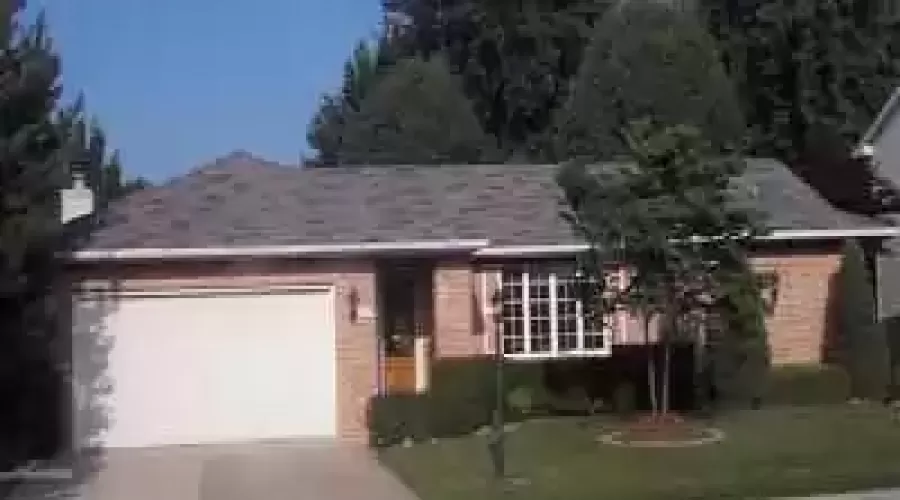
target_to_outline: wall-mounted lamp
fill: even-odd
[[[774,271],[769,271],[767,272],[759,273],[757,276],[757,281],[761,296],[765,312],[770,315],[774,313],[778,297],[778,274]]]
[[[351,286],[348,296],[349,308],[349,314],[351,323],[357,323],[359,318],[359,305],[360,299],[358,290],[356,286]]]

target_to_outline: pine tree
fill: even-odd
[[[345,124],[349,114],[358,112],[362,101],[375,87],[381,75],[393,60],[389,43],[385,38],[377,42],[374,46],[364,41],[359,42],[344,67],[342,85],[338,93],[323,96],[318,108],[310,123],[306,141],[316,152],[316,163],[320,165],[336,165],[343,138]]]
[[[0,114],[4,117],[0,131],[0,400],[3,406],[0,416],[0,468],[5,469],[25,460],[54,452],[61,443],[64,419],[69,420],[62,406],[67,350],[58,315],[64,306],[53,293],[63,270],[58,255],[63,247],[57,192],[65,185],[71,152],[70,128],[79,118],[78,108],[57,112],[59,62],[46,36],[42,19],[25,31],[16,26],[13,9],[3,26],[9,26],[0,56]]]
[[[784,162],[830,201],[845,209],[871,213],[879,210],[884,201],[872,198],[871,184],[878,182],[870,166],[850,159],[852,152],[896,85],[900,72],[900,18],[882,0],[840,0],[818,1],[794,0],[758,0],[739,2],[720,0],[700,0],[700,4],[712,32],[720,42],[722,59],[732,80],[737,83],[742,111],[748,124],[750,152],[756,156],[776,158]]]
[[[408,57],[443,56],[454,74],[458,75],[472,108],[486,133],[492,135],[505,155],[515,155],[518,161],[540,161],[538,148],[546,138],[553,113],[566,99],[572,76],[576,73],[593,24],[614,1],[598,0],[523,0],[514,2],[493,0],[382,0],[385,12],[404,21],[396,32],[395,41],[399,54]]]
[[[688,125],[698,128],[717,151],[739,147],[745,130],[733,86],[720,62],[714,39],[708,35],[704,27],[690,12],[674,8],[665,2],[630,2],[608,12],[595,28],[594,36],[586,51],[569,100],[556,115],[554,129],[556,138],[548,153],[551,160],[560,161],[580,156],[606,160],[629,154],[620,132],[630,121],[648,118],[670,125]]]
[[[458,86],[458,80],[448,71],[440,57],[428,61],[413,59],[400,62],[381,80],[376,88],[361,102],[359,111],[348,116],[345,126],[339,159],[342,164],[409,164],[428,165],[491,162],[497,157],[493,139],[483,132],[467,100]]]
[[[841,358],[850,379],[851,397],[879,401],[885,397],[890,383],[890,372],[889,347],[883,326],[876,321],[874,291],[866,264],[864,251],[856,240],[848,240],[844,246],[839,277]]]
[[[104,211],[110,203],[135,191],[149,186],[150,182],[142,177],[127,179],[122,164],[119,150],[108,151],[106,134],[100,124],[95,120],[88,126],[83,122],[76,123],[75,134],[86,152],[85,163],[82,167],[85,172],[88,186],[94,191],[96,208],[100,212]]]

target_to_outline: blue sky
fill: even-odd
[[[216,157],[236,149],[244,149],[273,160],[295,163],[306,148],[305,130],[320,95],[338,85],[343,64],[356,41],[375,34],[380,17],[378,0],[117,0],[30,0],[29,10],[42,6],[46,10],[51,33],[63,59],[63,84],[67,97],[83,91],[88,111],[99,118],[110,136],[111,146],[121,149],[127,173],[159,180],[182,173]]]

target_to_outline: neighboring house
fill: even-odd
[[[71,268],[81,298],[75,311],[75,329],[104,333],[112,342],[109,358],[112,423],[104,438],[110,447],[144,446],[306,436],[365,440],[367,407],[370,396],[390,390],[427,390],[430,360],[494,353],[494,335],[500,327],[504,351],[511,358],[545,359],[610,355],[618,345],[643,342],[633,319],[622,312],[605,331],[594,331],[582,320],[582,304],[575,291],[574,255],[584,247],[560,216],[560,193],[552,166],[500,165],[302,169],[265,162],[245,153],[234,153],[166,184],[137,192],[112,207],[104,226],[76,256]],[[779,163],[752,160],[746,179],[756,187],[759,208],[767,211],[774,233],[755,244],[754,265],[777,274],[777,297],[768,321],[775,363],[816,363],[821,361],[828,333],[828,308],[842,240],[850,236],[873,242],[899,234],[894,227],[834,210]]]
[[[856,153],[870,158],[875,168],[875,173],[896,188],[900,188],[900,86],[891,95],[862,139]],[[900,239],[896,238],[885,241],[884,250],[879,258],[878,272],[879,292],[879,310],[880,318],[889,319],[900,318]],[[900,220],[900,214],[895,213],[886,215],[896,223]]]

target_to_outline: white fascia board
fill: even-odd
[[[170,248],[135,248],[79,250],[73,253],[73,260],[90,262],[99,261],[120,261],[158,259],[180,260],[220,258],[263,257],[293,257],[390,253],[421,253],[455,251],[471,252],[489,246],[489,240],[443,240],[437,241],[392,242],[373,242],[342,244],[252,246],[240,247]]]
[[[876,227],[874,228],[867,228],[824,230],[776,230],[754,239],[761,241],[819,240],[851,238],[890,238],[900,236],[900,227]],[[590,250],[589,244],[564,244],[560,245],[494,246],[475,250],[474,254],[478,257],[547,256],[573,254]]]

